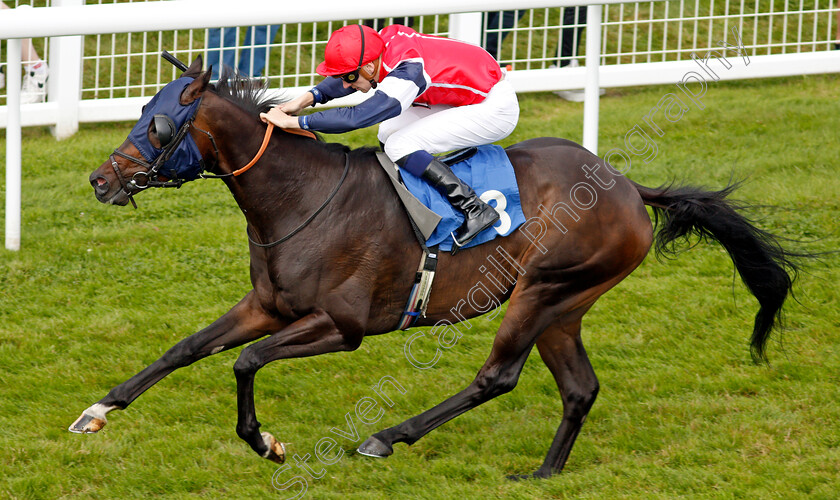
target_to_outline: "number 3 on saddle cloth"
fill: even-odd
[[[507,236],[527,220],[522,210],[517,182],[513,168],[503,148],[495,145],[478,146],[476,153],[462,161],[450,165],[453,172],[476,192],[481,199],[497,210],[501,220],[494,226],[482,232],[464,248],[476,246],[490,241],[499,236]],[[463,222],[463,215],[454,209],[446,199],[434,188],[425,181],[407,171],[399,171],[405,186],[421,203],[441,217],[440,222],[425,243],[429,248],[438,245],[441,251],[450,251],[454,243],[451,234],[459,228]]]
[[[382,166],[388,174],[413,223],[418,237],[426,238],[424,252],[406,307],[398,327],[403,330],[412,326],[420,314],[424,315],[435,273],[438,250],[449,251],[454,244],[452,234],[463,223],[463,216],[450,205],[443,195],[425,181],[406,171],[400,171],[402,183],[397,178],[396,166],[382,153],[377,153]],[[521,205],[518,186],[513,168],[503,148],[493,145],[488,145],[456,152],[447,158],[441,158],[459,178],[472,187],[483,200],[497,210],[501,220],[477,236],[465,248],[476,246],[490,241],[499,236],[507,236],[526,221]]]

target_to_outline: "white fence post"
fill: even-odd
[[[455,14],[449,15],[449,37],[455,39],[471,43],[480,46],[482,41],[482,23],[483,15],[479,12]]]
[[[7,44],[7,105],[6,154],[5,246],[9,250],[16,251],[20,250],[21,228],[21,137],[20,88],[22,75],[21,62],[21,39],[8,39]]]
[[[81,95],[83,42],[83,36],[65,36],[50,38],[50,52],[48,60],[50,67],[50,74],[48,84],[48,101],[58,103],[58,114],[55,125],[51,130],[54,136],[60,140],[71,136],[78,131],[79,121],[79,107]],[[59,7],[70,6],[80,6],[84,5],[84,0],[53,0],[53,6]]]
[[[586,53],[585,57],[586,73],[586,82],[584,100],[583,146],[597,156],[598,140],[599,112],[599,81],[601,46],[600,48],[602,5],[588,5],[587,10],[586,39]]]

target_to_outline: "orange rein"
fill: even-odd
[[[246,165],[232,173],[233,176],[237,176],[245,172],[253,166],[262,156],[266,149],[272,134],[274,128],[274,124],[269,122],[261,145],[259,150],[253,159]],[[282,130],[288,133],[299,135],[313,139],[316,139],[315,134],[309,131],[300,129],[289,129],[283,128]]]

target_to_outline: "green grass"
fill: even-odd
[[[286,498],[271,486],[276,466],[256,456],[235,434],[235,385],[231,368],[239,350],[219,354],[171,374],[124,411],[112,413],[107,427],[97,435],[80,436],[65,431],[79,413],[184,337],[216,319],[249,290],[247,246],[242,216],[221,183],[208,181],[138,195],[139,211],[98,204],[86,178],[126,136],[132,124],[86,125],[71,139],[57,143],[44,128],[24,130],[23,237],[21,252],[0,251],[0,425],[0,498]],[[347,453],[309,485],[306,498],[836,498],[840,466],[840,315],[838,311],[838,257],[830,254],[800,277],[796,291],[801,303],[789,303],[784,341],[769,344],[770,367],[752,365],[747,343],[756,303],[733,277],[732,263],[719,246],[701,245],[669,262],[649,257],[637,271],[601,299],[584,320],[584,339],[602,389],[563,474],[544,481],[512,483],[504,475],[534,471],[541,463],[560,418],[561,405],[556,386],[535,352],[527,362],[517,389],[442,426],[411,447],[398,445],[389,460],[376,460],[354,454],[355,443],[336,438]],[[653,162],[634,161],[629,176],[646,186],[677,180],[713,187],[725,186],[731,176],[748,179],[736,196],[752,203],[775,206],[754,213],[763,228],[810,244],[788,243],[793,247],[823,252],[838,249],[840,108],[835,75],[710,84],[704,111],[693,108],[679,122],[666,125]],[[257,375],[256,408],[263,428],[289,444],[289,453],[304,456],[334,427],[345,427],[344,415],[384,376],[393,376],[405,388],[375,426],[356,422],[360,438],[417,414],[466,386],[485,359],[498,321],[483,319],[430,370],[416,370],[404,359],[406,332],[368,339],[357,352],[272,363]],[[582,105],[565,102],[550,94],[524,94],[519,128],[505,143],[546,135],[581,140]],[[673,86],[609,90],[601,102],[600,151],[623,146],[624,136]],[[358,146],[376,143],[372,129],[330,138]],[[0,166],[6,145],[0,137]]]

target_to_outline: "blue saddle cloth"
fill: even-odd
[[[522,210],[518,186],[513,168],[503,148],[495,145],[478,146],[478,151],[474,156],[451,166],[453,172],[468,185],[486,202],[498,211],[502,219],[493,227],[486,229],[464,248],[473,247],[492,240],[498,236],[506,236],[519,227],[526,219]],[[425,244],[430,247],[438,244],[440,250],[450,251],[454,243],[451,234],[460,227],[464,219],[434,187],[409,172],[400,170],[406,188],[427,207],[443,218]]]

